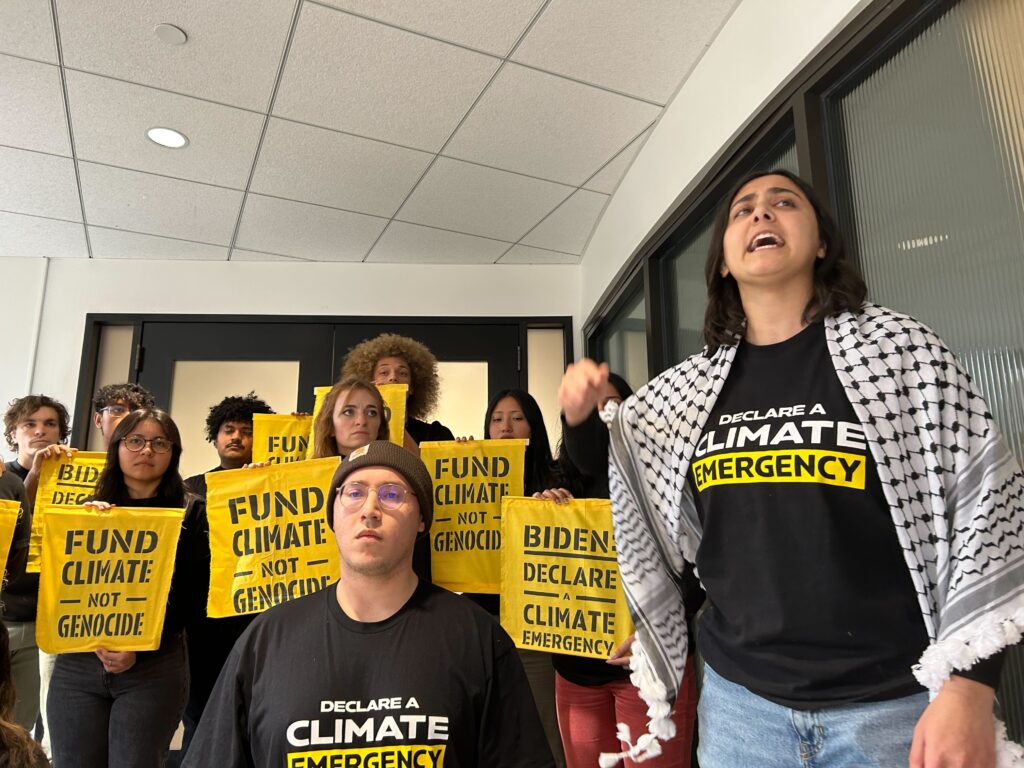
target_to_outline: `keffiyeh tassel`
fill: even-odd
[[[617,735],[620,741],[629,747],[625,751],[617,753],[602,753],[599,759],[599,768],[611,768],[627,757],[638,763],[644,762],[648,759],[659,756],[662,752],[661,742],[671,739],[676,733],[675,723],[671,720],[671,707],[667,699],[667,692],[665,686],[655,675],[638,635],[634,641],[631,650],[630,668],[632,672],[630,679],[633,685],[637,687],[640,696],[648,706],[648,732],[643,734],[633,743],[628,725],[620,722],[617,727]]]

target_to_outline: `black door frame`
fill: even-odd
[[[88,313],[86,317],[78,382],[72,421],[72,446],[86,448],[92,415],[91,398],[95,383],[102,329],[107,326],[129,326],[133,328],[132,344],[128,381],[137,382],[144,356],[141,340],[143,324],[155,322],[240,324],[245,323],[358,325],[371,324],[403,324],[480,326],[487,325],[518,325],[519,353],[518,387],[526,389],[528,380],[527,334],[529,329],[554,329],[562,331],[565,361],[575,360],[572,316],[489,316],[483,317],[411,316],[254,315],[106,313]],[[340,361],[332,361],[335,369]]]

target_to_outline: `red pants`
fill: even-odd
[[[647,731],[647,706],[640,697],[637,690],[628,679],[596,686],[575,685],[556,673],[555,693],[559,725],[564,748],[567,768],[596,768],[600,752],[620,752],[626,748],[616,737],[616,723],[628,723],[633,741]],[[690,768],[697,700],[692,655],[687,662],[682,689],[673,709],[672,718],[676,725],[676,736],[664,744],[661,756],[647,760],[641,768]],[[637,765],[627,758],[623,763],[629,768]]]

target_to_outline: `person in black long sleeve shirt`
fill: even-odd
[[[109,765],[164,765],[171,739],[184,709],[189,684],[183,633],[187,620],[202,608],[205,597],[198,586],[201,581],[202,544],[198,522],[204,514],[202,500],[187,493],[178,470],[182,444],[177,427],[166,412],[154,409],[140,409],[126,416],[115,429],[91,503],[100,506],[167,507],[185,510],[159,649],[145,652],[97,650],[93,653],[60,654],[56,659],[47,706],[54,763],[98,768]]]

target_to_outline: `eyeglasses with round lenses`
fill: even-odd
[[[128,406],[122,405],[109,405],[111,406],[106,406],[100,409],[101,412],[105,412],[115,417],[119,417],[127,415],[131,410]]]
[[[164,437],[157,437],[150,439],[146,439],[140,435],[134,434],[121,439],[124,445],[129,451],[136,452],[140,452],[148,443],[154,453],[166,453],[170,451],[172,447],[172,442]]]
[[[375,488],[358,482],[345,483],[338,490],[338,496],[343,507],[348,511],[357,511],[363,507],[371,493],[376,493],[379,506],[384,510],[393,511],[401,507],[406,500],[408,495],[415,495],[414,492],[397,483],[385,483]]]

